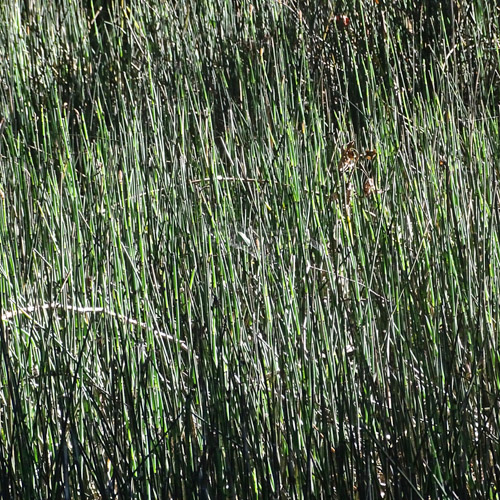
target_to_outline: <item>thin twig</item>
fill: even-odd
[[[203,182],[208,182],[214,179],[221,181],[233,182],[236,181],[247,182],[251,182],[263,184],[267,183],[269,181],[262,179],[249,178],[241,177],[225,177],[220,175],[213,178],[210,177],[190,180],[190,184],[197,184]]]
[[[41,304],[28,306],[5,312],[0,318],[4,321],[8,321],[20,315],[24,315],[28,317],[30,313],[37,311],[43,310],[56,311],[54,310],[70,311],[81,314],[103,314],[117,319],[127,324],[135,326],[144,329],[149,329],[148,324],[118,313],[106,307],[99,307],[66,305],[56,302],[52,302]],[[189,352],[189,349],[186,343],[165,332],[153,328],[153,333],[158,336],[173,342],[177,342],[182,350]]]

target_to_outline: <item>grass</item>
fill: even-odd
[[[0,42],[0,311],[1,315],[0,496],[7,498],[443,498],[498,498],[499,428],[499,158],[500,70],[498,7],[479,0],[464,5],[453,2],[355,2],[333,9],[324,2],[96,2],[50,4],[9,2],[1,9]]]

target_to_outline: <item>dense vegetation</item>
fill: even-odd
[[[296,0],[84,1],[7,0],[0,9],[0,357],[0,496],[4,498],[498,498],[500,480],[499,229],[500,11],[495,2],[353,0],[348,2]]]

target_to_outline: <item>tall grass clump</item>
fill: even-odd
[[[499,299],[500,15],[494,2],[472,1],[331,2],[231,0],[143,2],[138,0],[41,2],[4,2],[0,11],[0,496],[7,498],[499,498]]]

